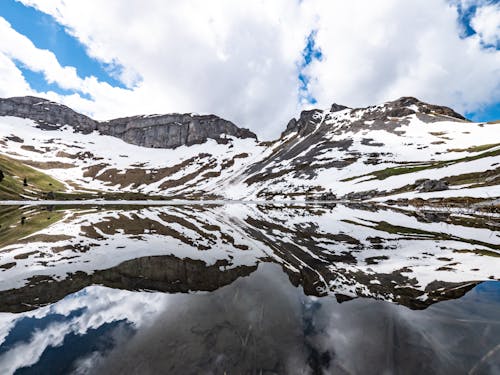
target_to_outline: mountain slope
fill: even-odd
[[[298,120],[291,120],[281,138],[270,145],[270,152],[261,160],[248,167],[242,175],[249,194],[259,197],[283,197],[291,194],[304,197],[318,198],[335,195],[343,198],[359,199],[398,194],[408,191],[418,191],[447,190],[447,185],[454,190],[468,187],[481,188],[464,194],[483,197],[485,191],[500,195],[496,186],[499,182],[500,138],[497,124],[476,124],[469,122],[449,108],[430,105],[413,98],[402,98],[378,106],[356,109],[336,105],[330,110],[314,110],[302,112]],[[426,179],[442,179],[441,183],[428,183]],[[459,192],[448,191],[440,194],[452,196]]]
[[[303,111],[298,119],[291,119],[278,141],[259,143],[254,134],[214,115],[203,116],[188,114],[140,116],[97,122],[66,107],[38,98],[24,98],[0,99],[0,154],[60,182],[58,190],[71,194],[95,195],[125,193],[171,197],[196,198],[218,197],[236,199],[270,199],[275,198],[377,200],[446,197],[468,197],[491,198],[500,197],[500,135],[498,123],[472,123],[449,108],[424,103],[414,98],[407,97],[375,106],[353,109],[335,104],[329,109]],[[18,198],[24,198],[23,192],[18,192]],[[3,193],[2,199],[13,198]]]
[[[56,130],[49,131],[38,128],[36,123],[30,120],[13,117],[1,117],[0,124],[3,138],[0,143],[0,153],[34,168],[63,182],[67,192],[85,191],[90,193],[94,191],[117,192],[129,192],[169,196],[190,196],[204,193],[204,186],[213,180],[225,176],[227,170],[238,166],[260,147],[253,138],[242,139],[222,134],[224,143],[209,138],[205,143],[189,146],[181,146],[175,149],[148,149],[126,143],[116,137],[101,135],[95,131],[88,134],[74,132],[70,126],[64,126]]]

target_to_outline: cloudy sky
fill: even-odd
[[[409,95],[437,104],[448,105],[477,121],[500,119],[500,2],[496,0],[261,0],[85,0],[2,0],[0,4],[0,97],[35,95],[58,101],[100,120],[142,113],[188,112],[213,113],[253,130],[263,139],[275,138],[284,128],[289,119],[308,107],[327,108],[334,102],[352,106],[365,106]]]

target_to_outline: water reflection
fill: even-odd
[[[158,374],[273,374],[490,373],[499,372],[500,354],[500,282],[487,280],[500,278],[499,238],[496,217],[432,212],[406,212],[384,208],[311,205],[305,206],[275,206],[235,205],[137,208],[98,208],[4,209],[0,221],[0,347],[0,373]]]
[[[118,374],[130,373],[137,374],[224,374],[289,374],[340,373],[353,374],[398,373],[412,374],[475,373],[479,374],[494,373],[500,370],[500,324],[498,317],[500,302],[500,282],[482,283],[460,299],[440,303],[423,310],[411,310],[405,307],[365,298],[339,304],[333,297],[313,297],[305,295],[300,288],[291,287],[288,279],[276,265],[261,264],[257,271],[211,293],[191,294],[170,294],[126,291],[99,286],[90,286],[52,305],[28,313],[2,315],[3,341],[0,352],[0,367],[8,374],[20,369],[18,373],[51,374],[59,373]]]
[[[168,292],[211,291],[253,271],[259,263],[278,263],[294,286],[301,286],[308,295],[322,296],[332,294],[340,301],[362,296],[391,301],[416,309],[424,308],[437,301],[459,297],[480,281],[500,278],[500,239],[495,218],[456,214],[420,213],[357,207],[312,205],[303,207],[280,206],[231,205],[206,207],[198,206],[141,208],[131,210],[106,208],[41,210],[36,209],[14,210],[3,216],[0,231],[0,311],[20,312],[50,303],[90,285],[97,284],[129,290],[149,289]],[[20,216],[26,218],[24,225],[18,224]]]

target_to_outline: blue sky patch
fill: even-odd
[[[67,33],[64,27],[57,23],[53,17],[44,13],[13,0],[2,0],[2,5],[0,9],[0,16],[6,19],[11,25],[13,29],[30,39],[37,48],[49,50],[54,53],[61,66],[72,66],[76,68],[79,76],[84,77],[95,76],[99,81],[106,82],[114,87],[127,88],[124,84],[112,76],[111,71],[117,72],[123,68],[102,63],[95,59],[88,56],[84,45],[80,43],[77,39]],[[23,74],[30,85],[35,89],[42,91],[52,90],[58,92],[54,87],[46,83],[45,88],[43,85],[43,74],[41,82],[38,72],[30,74],[28,70],[24,68]]]
[[[462,3],[458,3],[457,6],[458,17],[458,21],[462,29],[463,33],[461,36],[462,38],[466,38],[471,36],[477,34],[475,30],[471,27],[471,22],[478,8],[476,4],[472,3],[467,7],[463,7]],[[500,44],[494,45],[487,44],[480,40],[482,47],[487,48],[500,49]],[[489,1],[485,4],[481,4],[483,6],[491,4],[496,4],[497,0]]]
[[[304,72],[305,68],[309,65],[315,60],[321,61],[323,57],[321,50],[316,44],[315,39],[317,32],[316,30],[312,30],[307,39],[306,45],[302,53],[302,60],[299,65],[299,72],[298,76],[299,84],[299,99],[301,103],[315,104],[318,101],[312,95],[309,90],[309,85],[311,78]]]
[[[465,113],[465,117],[475,122],[485,122],[489,121],[500,120],[500,102],[498,102],[487,106],[482,109],[472,112]]]
[[[43,92],[52,91],[60,95],[70,95],[76,93],[81,97],[90,100],[92,99],[90,95],[80,91],[64,89],[60,88],[57,84],[53,83],[48,83],[44,77],[43,73],[33,71],[27,68],[20,62],[14,60],[14,62],[32,89],[39,92]]]
[[[471,26],[471,21],[476,11],[477,7],[476,5],[472,5],[466,8],[465,9],[460,2],[457,6],[458,16],[458,20],[463,29],[464,34],[461,36],[465,38],[475,34],[476,34],[475,30]]]

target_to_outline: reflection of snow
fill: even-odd
[[[455,222],[432,222],[420,221],[414,216],[392,210],[364,211],[341,206],[326,208],[320,206],[309,208],[274,207],[255,205],[232,204],[211,207],[179,206],[155,207],[121,210],[110,208],[83,211],[67,209],[63,220],[34,234],[32,242],[28,238],[3,248],[0,254],[0,264],[17,263],[14,267],[1,271],[0,291],[24,286],[29,278],[36,275],[45,275],[61,280],[78,271],[89,273],[114,267],[125,261],[147,256],[172,255],[179,259],[202,260],[208,267],[219,261],[225,261],[224,269],[257,265],[262,259],[283,265],[286,271],[298,275],[303,271],[314,274],[315,289],[319,292],[334,292],[352,296],[372,296],[394,301],[393,287],[376,288],[381,282],[380,275],[401,274],[405,278],[398,287],[407,286],[423,292],[433,280],[454,283],[485,280],[491,277],[500,278],[499,236],[487,227],[467,226],[467,221]],[[368,281],[361,281],[355,274],[364,274]]]

